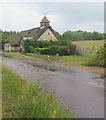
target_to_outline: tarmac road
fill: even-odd
[[[102,77],[98,74],[92,72],[88,70],[84,70],[80,68],[74,67],[68,67],[57,65],[52,65],[50,64],[26,60],[15,59],[11,58],[3,57],[3,65],[7,66],[10,69],[14,71],[19,75],[25,79],[32,84],[38,79],[40,80],[41,84],[45,90],[48,89],[54,91],[57,97],[62,101],[68,106],[72,109],[75,118],[104,118],[104,81]]]

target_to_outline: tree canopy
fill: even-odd
[[[12,31],[6,31],[0,30],[0,41],[2,41],[6,40],[9,36],[9,35],[14,34],[16,34],[20,32]]]
[[[92,32],[90,32],[78,30],[79,31],[68,31],[63,33],[62,35],[62,39],[75,40],[73,41],[80,40],[103,40],[105,36],[106,39],[106,34],[97,32],[96,31]]]
[[[106,39],[106,33],[101,33],[94,31],[95,32],[90,32],[79,30],[77,31],[67,31],[65,32],[61,35],[60,36],[61,39],[66,40],[76,41],[81,40],[101,40]],[[16,34],[20,32],[12,31],[6,31],[0,30],[0,41],[2,41],[8,38],[8,36],[12,34]]]

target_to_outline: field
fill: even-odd
[[[3,82],[2,86],[3,90],[3,103],[2,101],[3,106],[2,111],[3,109],[2,115],[3,113],[3,118],[55,118],[53,117],[62,118],[70,118],[71,116],[68,110],[64,106],[62,110],[59,103],[56,99],[52,93],[43,93],[41,92],[41,88],[39,85],[39,84],[34,85],[30,85],[24,80],[19,76],[18,76],[14,73],[9,70],[3,66],[3,76],[2,80]]]
[[[73,41],[72,43],[80,47],[94,47],[92,46],[98,47],[104,43],[104,41],[102,40],[89,40],[85,41]]]

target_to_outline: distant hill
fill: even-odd
[[[68,31],[63,33],[62,35],[62,39],[66,39],[75,41],[78,40],[76,41],[81,40],[103,40],[105,36],[106,39],[106,34],[97,32],[96,31],[92,32],[82,31],[83,30],[79,30],[77,31]]]

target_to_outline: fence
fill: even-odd
[[[77,47],[77,50],[80,52],[95,52],[96,51],[98,47],[94,46],[90,46],[92,47]]]

